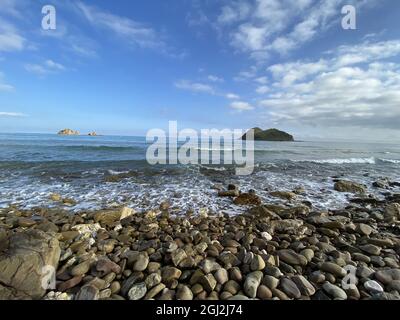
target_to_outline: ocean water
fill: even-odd
[[[106,136],[93,137],[79,136],[63,136],[39,134],[0,134],[0,207],[16,204],[24,208],[40,206],[50,207],[60,205],[49,200],[49,194],[58,193],[64,197],[74,199],[77,204],[66,208],[75,211],[125,205],[142,211],[156,207],[164,200],[170,201],[175,212],[180,213],[206,207],[213,212],[239,213],[245,209],[232,205],[231,200],[217,197],[216,185],[238,184],[243,192],[253,189],[266,201],[278,203],[282,200],[270,197],[269,192],[279,190],[290,191],[301,186],[307,191],[298,201],[311,201],[316,208],[324,209],[332,209],[346,206],[350,195],[333,191],[333,177],[339,177],[367,184],[371,193],[378,197],[382,197],[384,191],[371,188],[372,182],[380,178],[387,177],[394,181],[400,181],[400,144],[305,141],[297,142],[255,142],[255,165],[253,174],[249,176],[235,176],[234,166],[224,165],[149,165],[146,160],[147,145],[144,137],[128,137]],[[120,174],[122,179],[116,182],[108,182],[111,175]],[[393,192],[400,192],[394,187]]]

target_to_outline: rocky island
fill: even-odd
[[[64,129],[60,131],[59,130],[58,135],[79,135],[79,132],[71,129]]]
[[[291,135],[283,131],[277,129],[272,128],[274,129],[263,130],[257,127],[250,130],[254,131],[254,140],[257,141],[294,141],[294,137]],[[243,134],[242,140],[247,140],[247,137],[249,133],[248,131],[244,136]]]

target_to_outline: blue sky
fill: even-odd
[[[36,132],[53,133],[66,127],[85,133],[94,130],[102,134],[143,135],[151,128],[167,128],[169,120],[177,120],[180,128],[224,128],[277,127],[291,132],[300,138],[400,139],[398,120],[400,115],[400,2],[392,0],[331,0],[327,1],[307,0],[229,0],[70,1],[50,1],[0,0],[0,132]],[[348,4],[355,5],[357,14],[357,30],[343,30],[341,8]],[[42,6],[48,4],[56,8],[57,30],[41,30]]]

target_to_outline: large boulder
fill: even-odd
[[[366,187],[363,185],[355,182],[343,180],[342,180],[335,182],[334,188],[336,191],[349,193],[362,194],[366,192]]]
[[[59,243],[55,236],[35,229],[11,235],[8,240],[8,244],[6,248],[0,252],[0,287],[0,299],[16,299],[29,297],[33,299],[39,299],[43,297],[47,289],[53,278],[54,273],[57,268],[60,256],[60,251]]]

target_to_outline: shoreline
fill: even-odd
[[[37,208],[32,210],[20,210],[15,207],[0,210],[0,269],[7,270],[0,275],[0,299],[95,300],[99,299],[126,300],[154,299],[159,300],[234,300],[257,299],[261,300],[390,299],[400,299],[400,194],[387,192],[384,201],[364,196],[360,193],[362,186],[348,181],[336,181],[335,189],[355,192],[353,201],[343,210],[321,211],[313,209],[312,204],[292,206],[290,200],[294,193],[277,191],[276,196],[287,199],[286,205],[265,204],[254,192],[243,193],[233,184],[219,191],[219,195],[246,209],[246,213],[232,216],[226,214],[212,215],[204,208],[185,216],[173,216],[168,201],[160,203],[157,210],[141,212],[125,207],[72,214],[58,209]],[[34,270],[28,277],[22,270]],[[51,285],[43,289],[43,280]],[[56,278],[49,276],[53,267]]]

